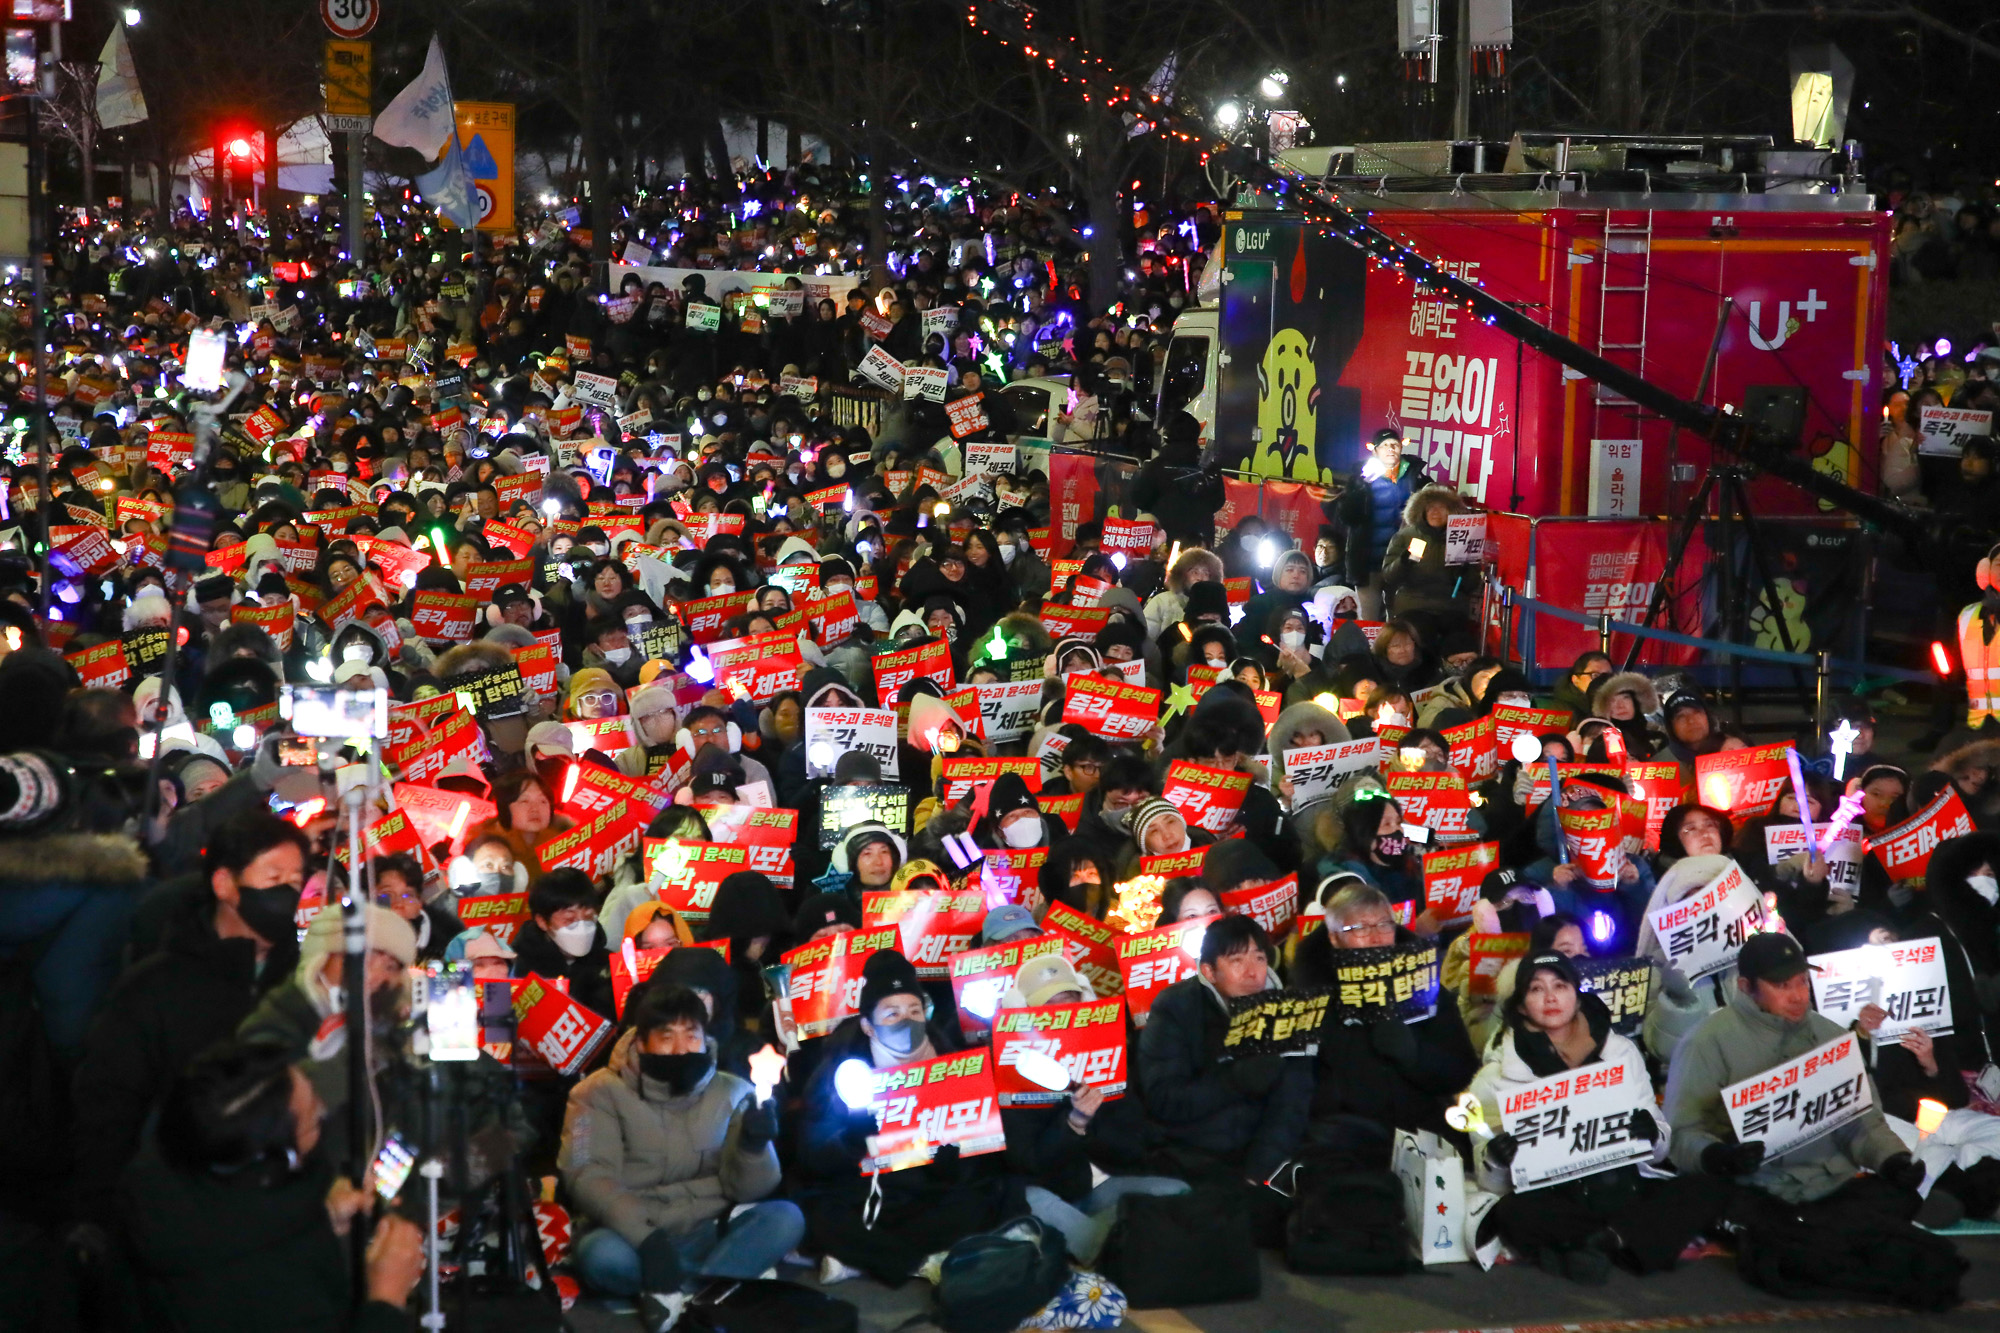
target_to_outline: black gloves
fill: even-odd
[[[1765,1144],[1759,1140],[1742,1143],[1714,1143],[1704,1149],[1699,1161],[1704,1172],[1711,1175],[1726,1177],[1746,1176],[1754,1173],[1762,1163],[1765,1153]]]
[[[1486,1149],[1487,1159],[1504,1169],[1510,1167],[1518,1151],[1518,1143],[1514,1136],[1508,1133],[1502,1132],[1495,1135],[1488,1143]]]
[[[743,1151],[759,1152],[773,1141],[778,1132],[778,1120],[775,1105],[768,1103],[755,1103],[742,1115],[740,1146]]]
[[[1370,1030],[1369,1041],[1376,1053],[1399,1067],[1405,1067],[1415,1062],[1419,1053],[1416,1035],[1410,1026],[1395,1018],[1375,1024]]]
[[[1660,1135],[1658,1124],[1651,1112],[1643,1108],[1637,1108],[1631,1114],[1628,1121],[1628,1126],[1631,1138],[1653,1144],[1659,1143]]]
[[[1927,1173],[1926,1165],[1914,1160],[1908,1152],[1893,1155],[1882,1162],[1876,1169],[1877,1174],[1898,1187],[1914,1190],[1920,1187]]]
[[[1269,1093],[1283,1075],[1282,1057],[1270,1054],[1236,1060],[1229,1066],[1229,1077],[1233,1086],[1247,1097],[1260,1098]]]
[[[961,1163],[960,1150],[957,1144],[943,1144],[936,1149],[929,1165],[941,1179],[948,1181],[957,1180],[961,1173]]]
[[[662,1227],[650,1233],[637,1248],[640,1267],[640,1282],[642,1291],[666,1293],[677,1291],[684,1275],[675,1238]]]

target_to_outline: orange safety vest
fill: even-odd
[[[1961,659],[1966,677],[1968,703],[1967,726],[1977,728],[1989,715],[2000,714],[2000,628],[1991,643],[1986,640],[1981,619],[1982,603],[1975,602],[1962,608],[1958,620],[1958,639]]]

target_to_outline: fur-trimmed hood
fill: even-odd
[[[1223,562],[1217,554],[1204,548],[1192,548],[1184,551],[1168,570],[1167,587],[1173,592],[1184,596],[1187,590],[1190,572],[1197,569],[1205,569],[1213,582],[1221,583],[1225,577]]]
[[[1629,691],[1634,694],[1642,717],[1658,714],[1661,702],[1657,688],[1647,676],[1637,672],[1615,672],[1599,680],[1590,697],[1591,716],[1608,719],[1608,704],[1616,694]]]
[[[1431,484],[1419,488],[1405,504],[1402,517],[1404,527],[1424,527],[1423,517],[1428,507],[1433,503],[1445,505],[1451,514],[1466,513],[1467,506],[1454,488],[1443,485]]]
[[[2000,741],[1978,741],[1955,749],[1937,759],[1932,765],[1933,770],[1946,773],[1956,782],[1975,769],[2000,770]]]
[[[485,640],[476,640],[450,648],[438,657],[434,665],[434,674],[442,681],[504,669],[513,664],[513,657],[504,646]]]
[[[147,878],[147,860],[133,839],[121,835],[82,833],[51,833],[39,837],[0,837],[0,882],[18,885],[54,882],[89,884],[93,886],[134,884]]]

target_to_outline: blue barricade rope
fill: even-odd
[[[1777,664],[1817,669],[1819,660],[1814,656],[1700,638],[1614,619],[1609,625],[1613,633],[1621,633],[1710,652]],[[1830,657],[1829,667],[1844,674],[1882,678],[1925,684],[1935,679],[1931,673]],[[1512,599],[1514,606],[1596,629],[1600,623],[1598,617],[1516,594]]]

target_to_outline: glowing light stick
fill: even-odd
[[[1843,718],[1838,726],[1827,733],[1832,752],[1833,764],[1833,777],[1838,781],[1844,777],[1844,766],[1860,733],[1848,719]]]
[[[1860,792],[1844,795],[1839,803],[1820,838],[1819,846],[1822,854],[1826,853],[1842,832],[1861,812],[1863,798]]]
[[[1796,747],[1786,749],[1786,756],[1793,793],[1808,846],[1814,839],[1814,829],[1799,757]]]
[[[769,1043],[747,1058],[752,1081],[759,1101],[769,1100],[775,1087],[782,1080],[786,1067],[786,1058]]]

